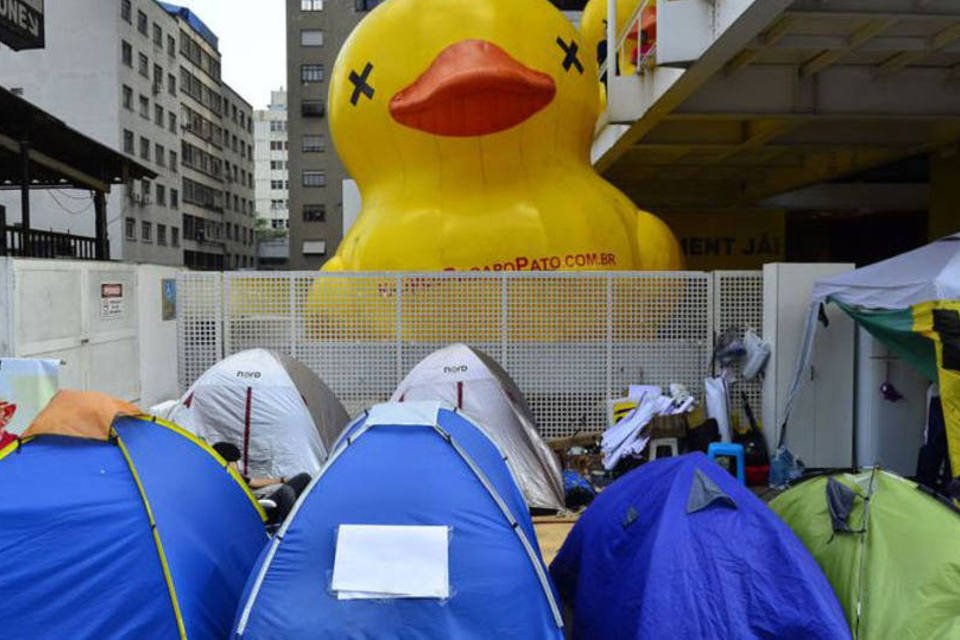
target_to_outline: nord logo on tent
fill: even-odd
[[[238,371],[236,374],[238,378],[253,378],[257,379],[261,378],[261,372],[257,371]]]
[[[444,373],[454,374],[459,373],[464,373],[468,371],[468,365],[460,365],[452,367],[445,366],[443,369]]]

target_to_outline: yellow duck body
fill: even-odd
[[[362,21],[343,46],[332,73],[328,105],[334,143],[349,173],[356,179],[362,196],[362,212],[324,271],[563,270],[670,270],[682,268],[682,256],[674,235],[657,217],[642,211],[595,172],[590,162],[590,147],[600,107],[595,52],[585,48],[574,26],[546,0],[387,0]]]

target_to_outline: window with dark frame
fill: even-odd
[[[324,82],[324,64],[320,63],[313,63],[309,64],[301,64],[301,83],[320,82]]]
[[[325,204],[304,204],[302,211],[302,220],[306,223],[321,223],[326,221],[326,209]]]

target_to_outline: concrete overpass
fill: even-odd
[[[896,188],[888,195],[829,182],[918,154],[931,154],[930,235],[939,236],[960,229],[960,4],[950,0],[649,0],[637,3],[636,14],[657,3],[658,19],[655,50],[637,71],[608,78],[608,108],[598,127],[592,154],[597,168],[641,205],[655,211],[705,210],[752,207],[766,203],[810,200],[855,207],[862,199],[884,201],[912,197]],[[608,33],[608,51],[623,47],[624,33]],[[798,191],[817,184],[815,192]]]

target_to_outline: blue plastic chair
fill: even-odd
[[[708,448],[708,458],[715,461],[718,457],[728,457],[736,459],[736,476],[741,485],[746,485],[744,447],[740,444],[716,442],[710,444]]]

